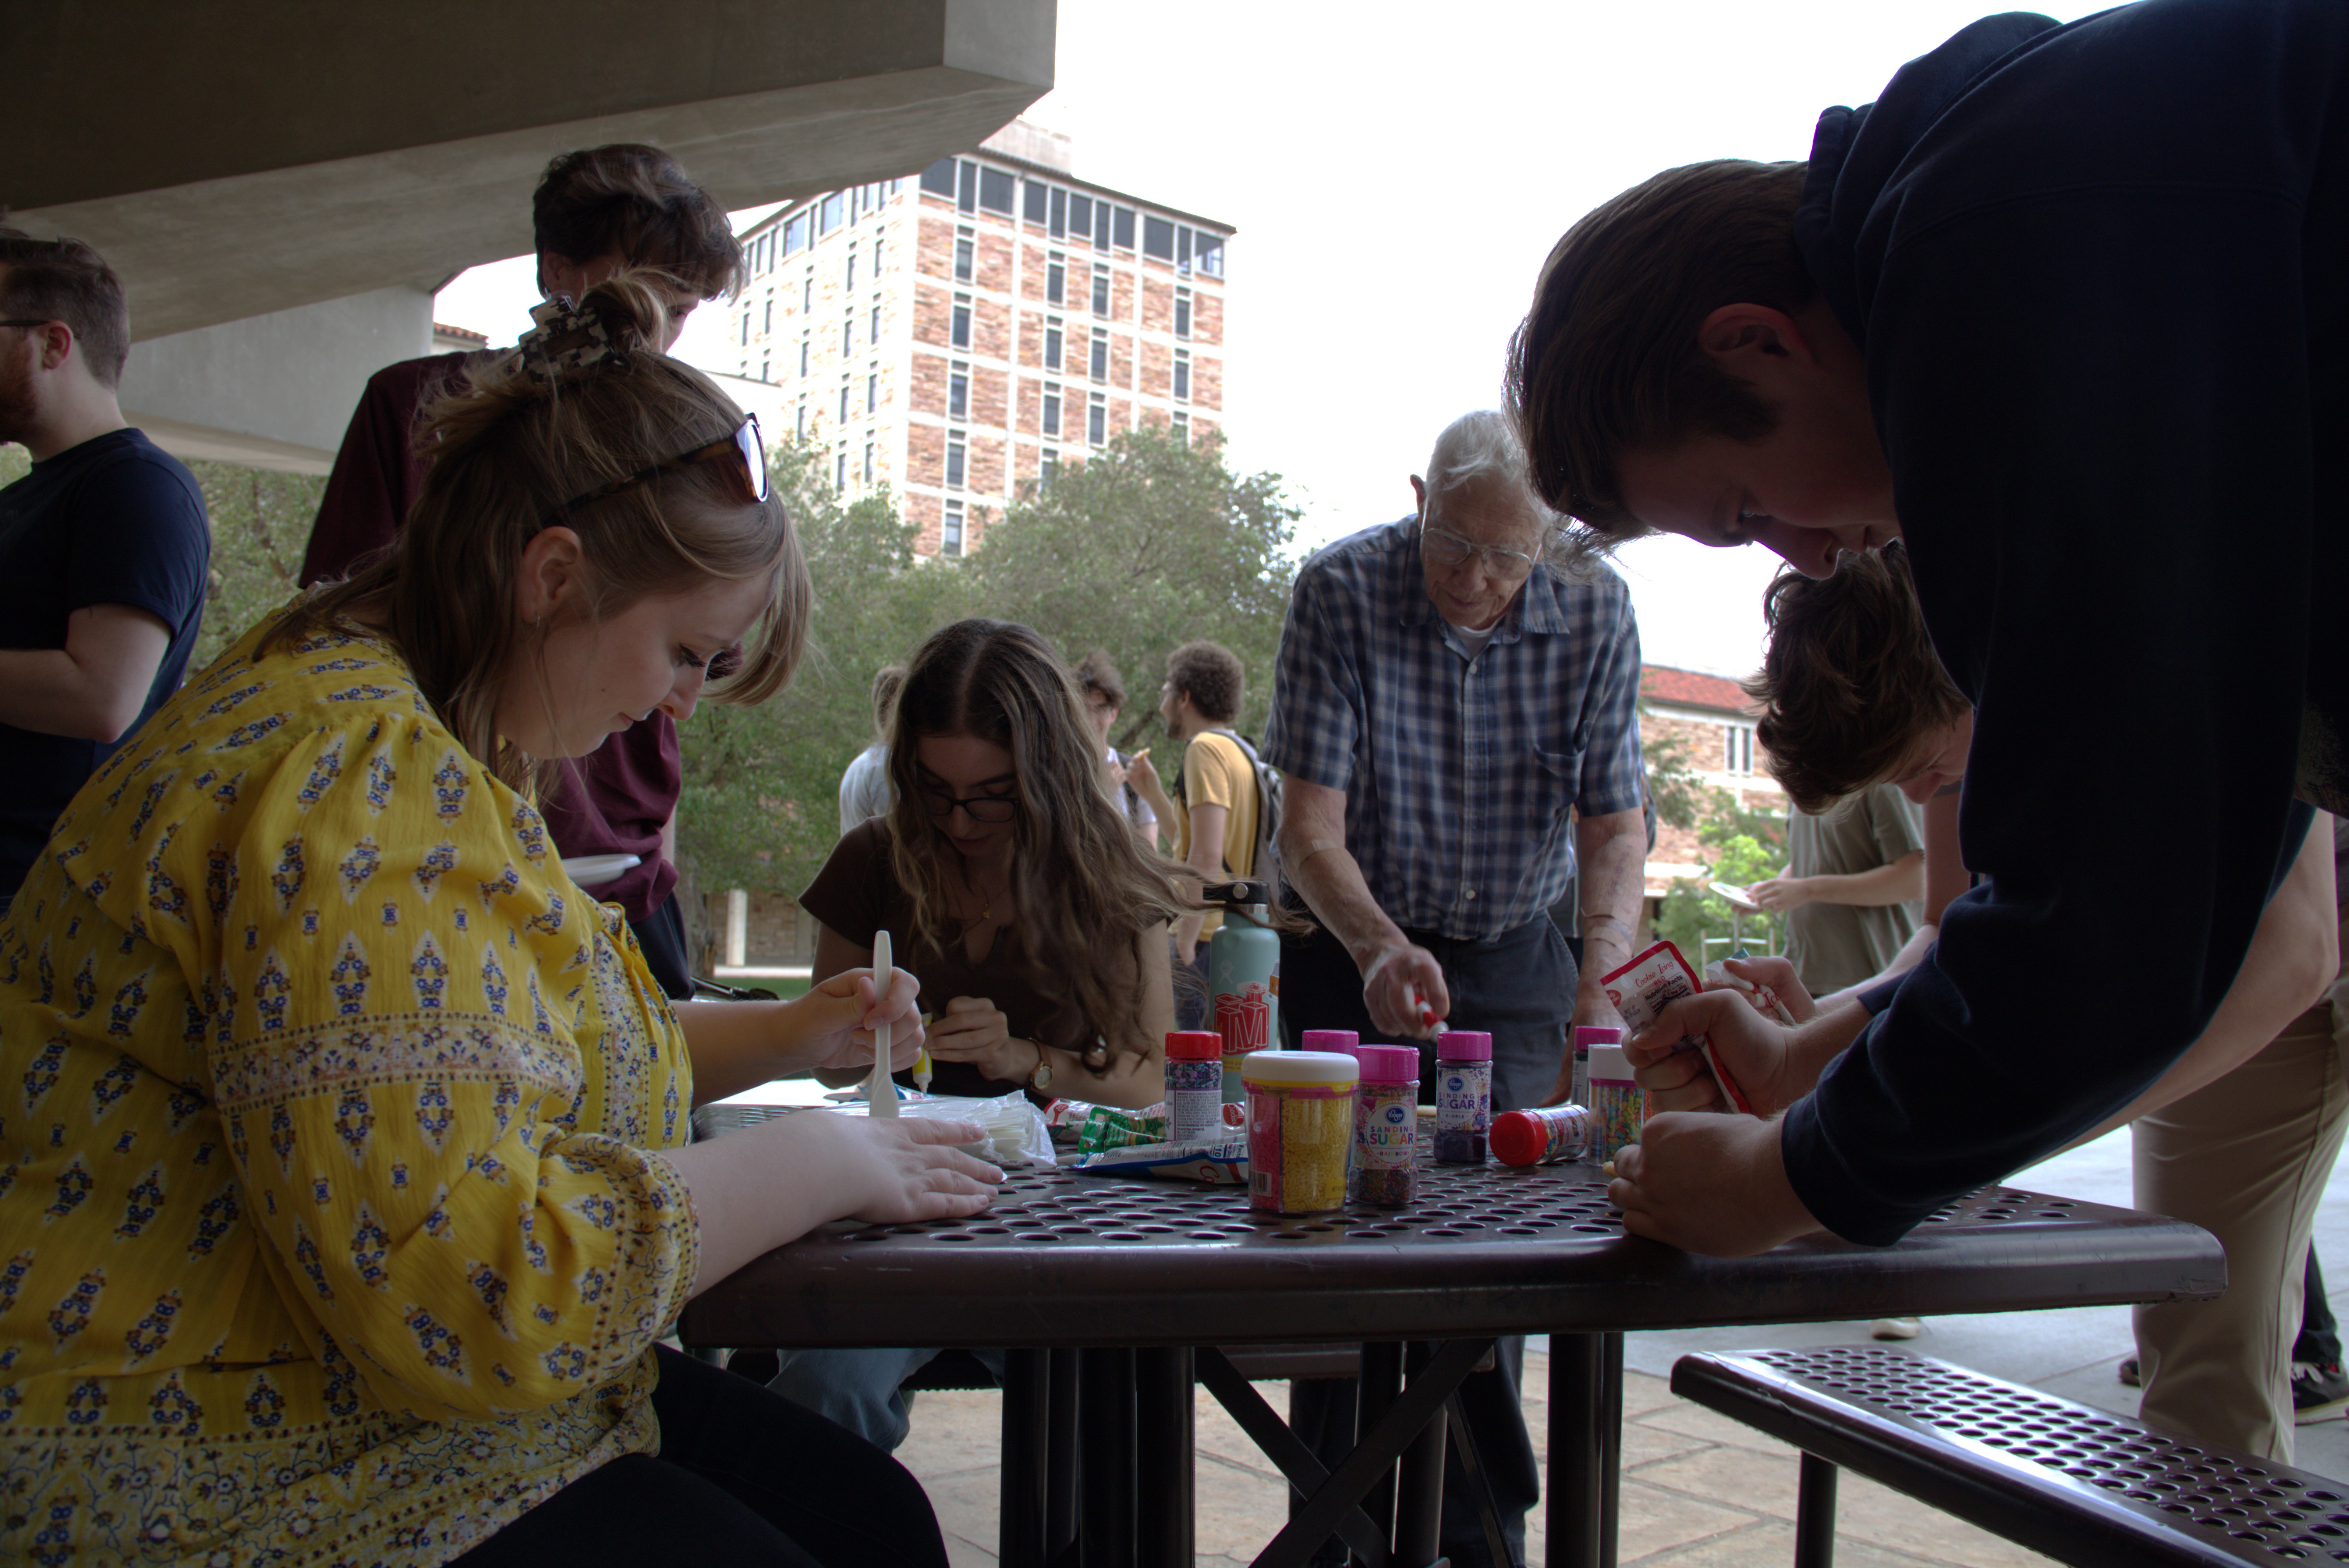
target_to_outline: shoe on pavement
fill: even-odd
[[[2349,1417],[2349,1377],[2344,1377],[2340,1365],[2328,1363],[2293,1362],[2292,1368],[2292,1388],[2296,1423],[2305,1425]]]
[[[2127,1387],[2142,1387],[2140,1361],[2137,1357],[2131,1357],[2122,1359],[2116,1369],[2118,1381]]]
[[[1871,1326],[1871,1336],[1878,1340],[1906,1340],[1917,1338],[1924,1329],[1920,1318],[1915,1316],[1878,1318]]]

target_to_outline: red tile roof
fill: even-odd
[[[1741,690],[1738,682],[1725,677],[1664,666],[1642,665],[1641,695],[1650,699],[1727,713],[1755,714],[1760,710]]]
[[[432,329],[436,337],[456,339],[485,346],[489,340],[487,335],[460,326],[435,322]]]

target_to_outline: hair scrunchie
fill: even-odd
[[[628,363],[628,353],[595,311],[579,308],[568,295],[557,294],[531,310],[535,327],[518,341],[517,351],[522,373],[533,381],[552,384],[567,375],[606,364],[625,369]]]

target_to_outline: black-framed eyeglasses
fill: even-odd
[[[26,328],[43,326],[57,318],[42,318],[40,319],[13,319],[0,320],[0,327],[23,327]]]
[[[993,824],[1008,823],[1017,815],[1019,798],[1012,794],[984,794],[967,798],[952,796],[943,789],[925,784],[920,788],[932,816],[944,820],[950,817],[958,806],[976,821]]]
[[[763,502],[768,497],[768,474],[761,433],[755,415],[746,415],[742,424],[728,435],[577,495],[549,511],[540,526],[549,526],[577,509],[621,493],[668,473],[706,461],[726,460],[739,470],[749,503]]]
[[[1456,569],[1473,556],[1479,557],[1485,572],[1497,581],[1511,582],[1528,576],[1537,563],[1535,557],[1522,552],[1478,543],[1430,524],[1422,523],[1423,548],[1429,558],[1444,570]]]

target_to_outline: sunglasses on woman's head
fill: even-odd
[[[707,461],[721,461],[742,480],[747,503],[763,502],[768,497],[768,474],[761,434],[755,415],[750,415],[728,435],[575,496],[550,511],[542,521],[541,527],[550,526],[564,516],[583,507],[615,496],[667,473]]]

